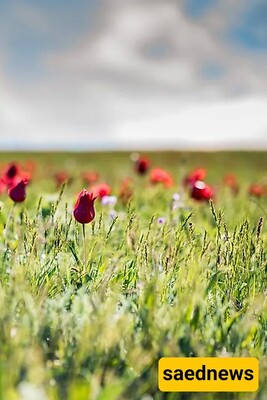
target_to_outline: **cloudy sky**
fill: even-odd
[[[0,149],[58,149],[177,148],[267,148],[267,0],[45,0],[0,0]]]

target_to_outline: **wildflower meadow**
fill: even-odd
[[[0,159],[0,400],[201,400],[220,399],[263,400],[267,398],[267,255],[267,183],[267,152],[174,153],[115,153],[2,153]],[[158,390],[157,374],[158,360],[162,357],[256,357],[260,364],[260,386],[256,393],[163,393]]]

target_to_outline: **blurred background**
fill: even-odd
[[[44,0],[0,0],[0,150],[83,150],[150,149],[267,149],[267,0]]]

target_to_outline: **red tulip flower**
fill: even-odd
[[[173,179],[169,172],[166,171],[166,170],[159,168],[155,168],[151,171],[150,177],[150,181],[154,184],[161,183],[167,188],[172,186],[173,184]]]
[[[8,194],[11,199],[16,203],[23,202],[26,198],[26,187],[28,182],[26,179],[22,179],[16,183],[14,183],[8,190]]]
[[[206,184],[202,181],[196,181],[191,191],[191,198],[192,198],[198,201],[206,201],[210,200],[213,196],[214,193],[213,192],[212,188]]]
[[[150,162],[148,158],[146,157],[140,156],[135,162],[135,167],[134,165],[135,170],[138,174],[142,175],[146,174],[150,166]]]
[[[184,185],[187,186],[193,187],[196,182],[199,181],[203,181],[203,180],[206,176],[206,169],[204,168],[197,168],[187,175],[185,179],[184,180]]]
[[[90,193],[84,189],[80,192],[80,193],[74,207],[73,211],[73,215],[77,222],[84,224],[90,223],[94,218],[95,216],[94,202],[96,199],[96,197],[94,197],[93,193]]]
[[[105,196],[109,196],[111,193],[111,189],[109,185],[105,183],[100,183],[91,187],[91,191],[94,195],[95,196],[101,199]]]

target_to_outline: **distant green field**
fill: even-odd
[[[267,152],[175,153],[147,153],[153,166],[165,168],[172,173],[175,183],[173,187],[152,186],[149,181],[149,174],[143,177],[135,175],[129,153],[0,153],[1,170],[9,162],[19,162],[24,167],[33,162],[35,166],[25,202],[15,206],[5,193],[0,194],[0,400],[168,400],[267,399],[267,228],[267,197],[253,198],[247,192],[252,183],[267,184]],[[253,356],[260,360],[260,388],[257,393],[193,394],[161,393],[157,387],[157,363],[161,356],[226,356]],[[85,185],[80,176],[82,171],[99,171],[99,181],[110,184],[113,195],[118,196],[122,178],[132,177],[133,200],[126,204],[119,199],[114,206],[95,203],[96,215],[94,221],[86,226],[86,238],[84,243],[81,225],[74,220],[72,211],[77,195]],[[198,203],[192,199],[181,183],[190,170],[201,166],[207,169],[206,181],[214,188],[215,194],[213,202]],[[65,187],[57,188],[53,174],[62,170],[67,171],[72,179]],[[223,182],[226,173],[235,173],[239,187],[239,194],[234,194]],[[172,209],[173,193],[180,194],[179,207]]]

